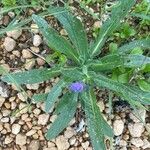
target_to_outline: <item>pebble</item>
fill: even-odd
[[[40,116],[39,114],[38,120],[38,124],[41,125],[46,125],[46,123],[47,123],[49,118],[49,114],[41,114]]]
[[[122,134],[124,129],[124,122],[121,120],[115,120],[113,124],[114,134],[116,136],[118,136]]]
[[[29,145],[28,150],[39,150],[40,146],[40,144],[38,140],[32,140]]]
[[[87,142],[81,143],[81,144],[84,149],[84,150],[88,150],[87,149],[89,146],[89,141],[85,141]]]
[[[146,139],[143,140],[143,144],[142,148],[144,149],[148,149],[149,148],[150,150],[150,142]]]
[[[13,140],[13,138],[9,136],[6,136],[4,143],[7,144],[11,143]]]
[[[66,131],[64,133],[64,137],[68,139],[72,137],[74,134],[75,136],[75,132],[73,128],[69,127],[68,127]]]
[[[25,66],[24,64],[25,69],[29,70],[32,69],[35,64],[35,59],[26,59],[26,61]]]
[[[144,131],[144,127],[142,123],[138,123],[132,124],[130,123],[128,126],[129,131],[132,137],[140,137]]]
[[[5,49],[6,49],[6,51],[10,52],[11,51],[15,48],[16,44],[16,41],[13,39],[9,37],[6,37],[3,44]]]
[[[145,122],[146,114],[146,110],[142,109],[136,110],[139,112],[137,112],[144,122]],[[132,113],[129,114],[129,115],[132,120],[136,123],[141,122],[139,118],[137,117],[135,117],[137,116]]]
[[[26,136],[30,136],[36,133],[36,130],[32,130],[34,129],[31,130],[26,133]]]
[[[36,33],[36,34],[39,33],[39,29],[37,24],[31,24],[31,32]]]
[[[59,135],[56,139],[56,143],[58,150],[68,150],[68,149],[70,146],[68,141],[62,134],[60,137]]]
[[[39,88],[39,84],[28,84],[26,85],[27,89],[33,90],[37,90]]]
[[[31,49],[31,50],[36,53],[39,53],[40,51],[39,47],[33,47],[35,46],[29,48]]]
[[[69,139],[69,141],[70,145],[74,145],[76,141],[76,139],[73,135],[73,137]]]
[[[26,136],[22,134],[17,134],[16,137],[16,141],[15,139],[16,144],[21,145],[22,146],[26,144],[26,140],[27,140]]]
[[[34,34],[33,41],[33,45],[37,47],[42,43],[42,39],[37,33],[35,36]]]
[[[37,108],[33,110],[33,112],[35,115],[39,115],[41,112],[41,110]]]
[[[55,144],[54,143],[49,141],[48,144],[48,148],[55,147]]]
[[[7,117],[3,117],[1,120],[1,122],[5,123],[9,122],[9,118]]]
[[[7,36],[11,37],[15,39],[17,39],[21,36],[22,32],[22,30],[14,30],[6,32]]]
[[[28,98],[26,93],[25,92],[21,92],[17,94],[18,98],[22,101],[25,102],[27,99]]]
[[[12,127],[12,133],[16,135],[20,132],[21,126],[18,124],[13,124]]]
[[[27,49],[23,49],[22,52],[22,57],[25,59],[32,58],[33,56],[31,52]]]
[[[0,96],[6,98],[9,96],[9,91],[7,87],[8,86],[5,86],[3,82],[0,82]]]
[[[18,113],[18,115],[23,114],[28,112],[28,108],[26,103],[20,103],[19,106],[20,113]]]
[[[4,99],[1,95],[0,98],[0,108],[2,106],[5,101],[5,97]]]
[[[131,141],[131,143],[137,147],[142,147],[144,143],[140,138],[132,138]]]
[[[103,112],[105,108],[104,103],[103,101],[98,101],[98,103],[97,104],[101,112]]]
[[[95,27],[93,28],[100,28],[102,24],[102,22],[100,21],[96,21],[93,26]]]

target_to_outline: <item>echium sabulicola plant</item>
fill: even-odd
[[[93,148],[96,150],[105,150],[105,136],[113,137],[113,132],[111,128],[104,119],[97,105],[96,97],[94,94],[94,88],[96,87],[108,89],[115,92],[122,100],[126,100],[134,108],[140,107],[144,108],[144,105],[150,105],[150,93],[141,90],[135,85],[119,83],[109,78],[113,69],[122,66],[126,68],[138,68],[142,65],[150,64],[150,58],[143,55],[130,54],[131,50],[137,47],[146,48],[150,48],[150,39],[141,39],[132,41],[118,48],[117,52],[114,54],[108,54],[99,59],[99,55],[103,48],[108,37],[119,25],[131,8],[136,2],[135,0],[119,0],[113,9],[111,15],[102,26],[96,41],[89,45],[86,34],[81,22],[69,12],[69,10],[63,7],[51,7],[48,9],[49,13],[53,14],[63,26],[68,34],[69,40],[59,35],[57,31],[52,28],[43,18],[34,14],[32,17],[34,21],[38,26],[46,41],[49,47],[54,50],[65,55],[68,60],[64,66],[56,65],[54,67],[50,68],[35,69],[28,71],[16,73],[12,73],[11,76],[14,80],[12,80],[6,75],[2,77],[2,80],[11,83],[14,81],[20,84],[29,84],[40,83],[54,77],[59,76],[59,81],[52,88],[49,93],[39,94],[33,96],[34,102],[39,102],[39,100],[44,100],[45,104],[45,110],[48,114],[53,105],[55,105],[55,109],[54,113],[58,115],[56,119],[48,130],[46,136],[47,139],[53,139],[63,131],[74,116],[78,103],[80,103],[85,113],[86,121]],[[59,100],[58,99],[62,92],[63,89],[63,94]]]

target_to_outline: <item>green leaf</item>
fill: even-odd
[[[76,67],[72,68],[65,68],[61,70],[61,75],[62,73],[63,77],[65,80],[66,81],[70,82],[83,80],[85,76],[82,72],[82,70]]]
[[[16,2],[16,0],[2,0],[2,4],[5,6],[15,6]]]
[[[58,76],[60,74],[60,70],[58,68],[46,69],[48,68],[43,68],[41,69],[34,69],[27,71],[20,72],[9,74],[9,76],[7,75],[2,76],[2,78],[1,79],[6,82],[11,83],[17,82],[15,83],[19,84],[31,84],[38,83],[48,80],[53,77]]]
[[[132,13],[129,15],[136,17],[146,20],[150,21],[150,15],[146,15],[141,13]]]
[[[98,71],[111,70],[115,68],[123,66],[124,67],[130,68],[137,67],[142,67],[143,65],[150,64],[150,57],[148,57],[141,55],[123,55],[123,56],[116,54],[112,55],[108,55],[103,57],[99,60],[94,61],[89,64],[88,65],[91,70]]]
[[[35,94],[32,96],[32,100],[33,99],[35,103],[42,102],[46,101],[48,94],[49,93],[44,93],[40,94]]]
[[[88,43],[86,33],[82,24],[81,21],[71,14],[69,11],[62,7],[49,7],[48,11],[51,13],[56,12],[63,12],[61,13],[55,13],[54,15],[60,22],[63,26],[64,28],[67,32],[69,37],[77,50],[82,58],[85,60],[87,58],[88,52]]]
[[[137,79],[138,86],[139,86],[141,90],[145,91],[150,92],[150,83],[147,82],[143,79],[139,79],[138,81]]]
[[[133,0],[119,0],[117,4],[114,7],[111,14],[111,18],[107,19],[105,23],[103,25],[100,30],[99,35],[96,42],[95,43],[92,48],[91,55],[91,56],[95,56],[95,55],[99,54],[99,53],[107,38],[120,24],[122,19],[123,19],[131,8],[135,3],[137,1]]]
[[[76,111],[77,105],[77,101],[78,95],[74,94],[69,94],[68,99],[69,97],[69,100],[64,107],[66,108],[64,109],[62,109],[61,113],[57,116],[56,120],[55,120],[50,128],[49,130],[48,128],[48,131],[46,135],[46,138],[49,140],[54,138],[61,132],[65,129],[71,120],[73,118]]]
[[[99,60],[98,60],[91,62],[90,61],[89,68],[95,71],[100,71],[111,70],[115,68],[123,65],[123,60],[121,56],[117,55],[113,54],[115,55],[108,55],[103,57]]]
[[[98,150],[100,149],[105,150],[104,137],[106,135],[112,137],[113,137],[113,133],[111,128],[110,127],[104,119],[101,114],[99,108],[96,103],[96,99],[92,90],[88,90],[87,92],[82,93],[81,97],[84,103],[84,109],[86,116],[87,123],[88,129],[88,131],[90,135],[92,143],[94,150]]]
[[[129,55],[127,56],[126,56],[122,59],[124,59],[124,66],[132,68],[133,67],[142,67],[143,65],[150,64],[150,57],[148,57],[141,55]]]
[[[62,88],[64,85],[65,84],[63,80],[60,80],[57,84],[53,86],[53,87],[50,91],[45,102],[45,112],[46,110],[47,114],[53,105],[57,100],[57,99],[60,95],[62,91]]]
[[[121,83],[128,83],[129,81],[129,72],[122,74],[118,76],[118,81]]]
[[[118,53],[121,54],[123,54],[130,53],[133,49],[138,47],[143,48],[148,48],[149,50],[150,46],[150,38],[148,39],[142,39],[133,41],[122,46],[118,49]]]
[[[68,57],[72,59],[77,63],[79,62],[78,58],[78,54],[77,53],[73,48],[72,46],[66,39],[59,35],[57,31],[56,31],[51,27],[48,24],[42,17],[36,15],[32,15],[32,17],[35,22],[38,26],[40,30],[45,38],[47,42],[50,47],[51,48],[56,51],[63,53],[68,56]]]
[[[91,79],[93,79],[96,85],[100,87],[106,88],[110,90],[114,91],[120,95],[120,94],[124,96],[125,98],[126,96],[126,100],[129,100],[141,102],[141,103],[146,105],[150,105],[150,97],[148,97],[150,94],[150,93],[146,92],[144,92],[136,87],[134,87],[130,85],[130,86],[122,84],[123,83],[116,82],[100,74],[95,74],[94,72],[90,72]]]
[[[59,115],[60,113],[66,109],[68,109],[66,107],[68,106],[65,104],[69,103],[70,99],[70,94],[67,93],[63,95],[63,96],[59,101],[56,106],[56,108],[54,114],[55,114]]]

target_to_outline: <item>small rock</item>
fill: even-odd
[[[39,88],[39,84],[28,84],[26,85],[27,89],[29,89],[32,90],[30,89],[37,90]]]
[[[137,123],[133,124],[129,124],[128,127],[130,133],[132,137],[140,137],[142,134],[144,130],[144,127],[142,123]]]
[[[31,24],[31,32],[36,33],[36,34],[39,33],[39,29],[37,24]]]
[[[12,127],[12,133],[16,135],[20,132],[21,126],[18,124],[13,124]]]
[[[33,110],[33,112],[35,115],[39,115],[41,112],[41,110],[37,108]]]
[[[56,143],[58,150],[68,150],[68,149],[70,146],[67,139],[62,135],[60,137],[59,135],[56,139]]]
[[[150,142],[146,139],[143,140],[143,144],[142,148],[144,149],[148,149],[149,148],[150,150]]]
[[[23,49],[22,52],[22,57],[26,59],[28,58],[32,58],[33,56],[31,52],[27,49]]]
[[[16,50],[15,50],[12,52],[15,56],[20,57],[20,51]]]
[[[18,113],[18,115],[21,114],[27,113],[28,111],[28,107],[26,103],[20,103],[19,106],[20,113]]]
[[[37,35],[34,35],[33,40],[33,45],[37,47],[42,43],[42,39],[39,35],[35,34]]]
[[[39,47],[30,47],[31,50],[36,53],[39,53],[40,51]]]
[[[13,140],[13,138],[9,136],[6,136],[4,143],[7,144],[11,143]]]
[[[98,101],[98,103],[97,104],[101,112],[103,112],[105,108],[104,103],[103,101]]]
[[[38,140],[32,140],[29,145],[28,150],[39,150],[40,146],[40,144]]]
[[[1,120],[1,122],[5,123],[9,122],[9,118],[7,117],[3,117]]]
[[[0,106],[1,108],[4,102],[5,102],[5,98],[4,98],[0,96]]]
[[[121,120],[115,120],[113,124],[114,131],[114,135],[117,136],[121,135],[124,129],[124,122]]]
[[[84,149],[84,150],[88,150],[87,149],[89,146],[89,141],[85,141],[87,142],[81,143],[81,144]]]
[[[10,52],[11,51],[15,48],[16,44],[16,41],[13,39],[9,37],[6,37],[3,44],[6,50],[6,51]]]
[[[26,139],[27,139],[25,135],[21,134],[17,134],[16,137],[16,144],[21,145],[21,146],[26,144]]]
[[[48,148],[55,147],[55,144],[54,143],[49,141],[48,144]]]
[[[73,137],[69,139],[69,141],[70,145],[74,145],[76,141],[76,139],[73,135]]]
[[[41,59],[42,58],[37,58],[36,60],[38,65],[41,66],[43,66],[45,64],[45,60]]]
[[[62,29],[60,32],[60,34],[65,36],[68,35],[68,34],[65,29]]]
[[[119,145],[124,147],[127,146],[127,142],[124,140],[120,140],[120,141]]]
[[[25,102],[27,99],[28,98],[26,93],[25,92],[21,92],[17,94],[18,98],[22,101]]]
[[[140,138],[132,138],[131,141],[131,143],[137,147],[139,147],[143,146],[144,143],[143,142]]]
[[[30,136],[36,133],[36,130],[32,130],[34,129],[30,130],[30,131],[26,133],[26,136]]]
[[[49,118],[49,114],[41,114],[40,116],[39,114],[38,120],[38,124],[42,125],[46,125],[46,123],[47,123]]]
[[[10,68],[8,64],[1,64],[0,66],[7,72],[11,71],[10,70]]]
[[[146,114],[146,110],[142,109],[136,110],[139,112],[137,112],[144,122],[145,122]],[[137,116],[132,113],[129,114],[129,115],[132,120],[136,123],[141,122],[139,118],[137,117],[135,117]]]
[[[28,70],[32,69],[35,64],[35,59],[26,59],[26,62],[24,66],[26,67],[24,68]]]
[[[3,129],[3,125],[1,123],[0,125],[0,131],[4,130]]]
[[[7,98],[9,95],[9,91],[7,87],[8,86],[5,86],[3,82],[0,82],[0,96],[3,96],[1,97]]]
[[[72,137],[74,134],[75,136],[75,132],[73,128],[68,127],[66,131],[64,133],[64,137],[68,139]]]
[[[12,30],[14,31],[10,31],[6,32],[7,36],[11,37],[15,39],[17,39],[21,36],[22,32],[22,30]]]
[[[93,28],[100,28],[102,26],[102,22],[100,21],[96,21],[93,26],[95,27]]]

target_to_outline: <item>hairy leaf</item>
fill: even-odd
[[[94,56],[98,54],[99,53],[107,38],[120,24],[121,21],[126,15],[133,5],[135,4],[136,0],[119,0],[117,5],[113,8],[111,15],[111,17],[106,20],[106,21],[101,28],[96,42],[94,44],[91,51],[92,56]]]
[[[116,82],[100,74],[96,74],[92,72],[90,74],[91,77],[94,81],[97,86],[107,88],[126,97],[126,100],[129,100],[141,102],[141,103],[146,105],[150,105],[150,97],[148,98],[149,93],[144,92],[139,89],[136,86],[135,88],[130,86],[125,85],[118,82]]]
[[[58,76],[60,73],[59,67],[58,69],[56,68],[49,69],[45,68],[41,68],[43,69],[34,69],[27,71],[20,72],[14,73],[9,74],[9,76],[7,75],[2,76],[2,78],[1,79],[6,82],[11,83],[17,82],[15,83],[19,84],[31,84],[38,83],[48,80],[53,77]]]
[[[149,50],[150,46],[150,38],[146,39],[142,39],[133,41],[122,46],[118,49],[118,53],[121,54],[129,53],[135,48],[139,47],[144,48],[148,48]]]
[[[148,57],[141,55],[123,55],[123,56],[116,54],[112,55],[108,55],[103,57],[99,60],[94,61],[89,64],[89,68],[95,71],[96,71],[112,70],[113,69],[121,66],[129,68],[138,67],[142,67],[143,65],[150,64],[150,57]]]
[[[51,13],[56,12],[63,12],[61,13],[55,13],[54,15],[60,22],[63,26],[67,32],[69,37],[74,45],[78,51],[80,55],[79,56],[83,57],[83,59],[87,58],[88,52],[88,43],[86,34],[83,26],[80,20],[78,19],[70,13],[65,8],[61,7],[51,7],[47,10]]]
[[[88,90],[88,91],[83,93],[82,95],[82,99],[84,103],[84,108],[86,116],[87,123],[88,127],[88,131],[90,135],[92,142],[92,143],[94,150],[98,150],[101,149],[105,150],[106,148],[105,149],[104,139],[104,135],[107,135],[112,137],[113,135],[112,129],[110,127],[104,119],[101,114],[99,108],[96,103],[96,99],[92,90]]]
[[[78,57],[78,56],[77,52],[76,52],[68,41],[57,33],[57,31],[56,31],[49,25],[48,24],[42,17],[36,15],[32,15],[32,17],[35,22],[38,26],[40,30],[45,38],[47,42],[50,47],[51,48],[55,50],[65,54],[66,55],[70,58],[74,60],[75,62],[79,62]]]
[[[49,130],[48,128],[48,131],[46,135],[46,138],[49,140],[54,138],[61,132],[65,129],[73,117],[75,113],[77,106],[77,99],[78,95],[74,94],[69,94],[68,99],[69,97],[69,100],[64,107],[66,108],[64,109],[62,109],[61,113],[57,116],[56,120],[55,120],[50,128]]]
[[[39,103],[37,102],[42,102],[46,101],[48,94],[49,93],[44,93],[40,94],[34,94],[32,97],[32,99],[35,101],[33,102]]]
[[[64,85],[65,84],[63,80],[60,80],[57,84],[53,86],[53,87],[50,91],[45,102],[45,111],[48,112],[49,112],[49,111],[53,105],[56,101],[57,99],[60,95],[62,91],[62,88]]]

